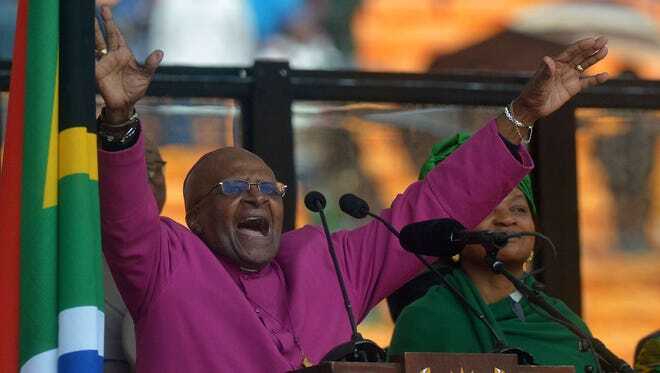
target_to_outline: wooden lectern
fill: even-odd
[[[338,362],[326,362],[313,367],[296,370],[295,373],[575,373],[575,368],[571,366],[531,366],[517,365],[517,356],[505,354],[477,354],[455,353],[426,353],[406,352],[397,362],[389,363],[360,363]]]

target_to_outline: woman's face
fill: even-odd
[[[535,226],[530,208],[524,195],[517,187],[473,230],[505,231],[512,232],[531,231],[535,231]],[[512,238],[507,245],[498,252],[498,260],[504,262],[510,271],[517,271],[522,270],[522,266],[531,254],[534,246],[534,237]],[[468,245],[461,253],[461,262],[467,262],[483,266],[487,265],[484,259],[485,253],[485,249],[480,245]]]

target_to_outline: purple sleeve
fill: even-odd
[[[158,282],[162,280],[163,268],[171,268],[171,255],[164,255],[172,241],[179,242],[167,238],[177,234],[165,223],[161,223],[155,199],[147,181],[146,161],[144,155],[144,140],[141,134],[136,144],[125,150],[111,152],[99,150],[99,181],[102,233],[103,251],[118,288],[132,315],[137,319],[144,311],[145,306],[155,294]]]
[[[515,159],[498,134],[494,119],[478,132],[467,142],[430,172],[424,181],[418,181],[409,186],[405,192],[397,196],[390,208],[382,211],[381,216],[399,230],[409,223],[435,218],[450,217],[457,220],[469,229],[480,223],[506,196],[533,167],[533,162],[525,149],[520,147],[521,162]],[[338,231],[333,236],[348,285],[356,317],[361,320],[371,308],[419,272],[422,265],[414,256],[401,248],[397,239],[378,222],[374,221],[352,231]]]

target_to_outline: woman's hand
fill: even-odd
[[[119,124],[127,121],[134,111],[134,104],[144,96],[156,70],[163,58],[163,52],[159,50],[152,52],[147,58],[144,65],[138,64],[133,54],[126,43],[121,32],[113,20],[111,9],[105,6],[100,9],[107,35],[105,38],[96,19],[95,22],[95,36],[97,59],[95,71],[96,79],[99,90],[105,102],[105,119],[108,124]]]
[[[603,37],[593,37],[580,40],[570,46],[565,50],[555,57],[544,57],[541,64],[530,81],[526,85],[520,95],[513,103],[514,115],[524,123],[533,123],[537,120],[550,114],[557,110],[585,88],[603,83],[609,78],[607,72],[589,76],[586,70],[600,61],[608,54],[607,39]]]
[[[531,125],[539,119],[553,113],[585,88],[603,83],[609,78],[607,72],[589,76],[586,70],[600,61],[608,54],[607,39],[603,37],[593,37],[577,41],[555,57],[544,57],[540,66],[520,94],[512,103],[512,116],[524,124]],[[497,118],[498,128],[501,135],[511,142],[517,144],[522,141],[522,137],[527,138],[529,134],[527,128],[515,128],[511,122],[503,114]]]

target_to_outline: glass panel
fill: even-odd
[[[303,196],[311,190],[318,190],[325,194],[328,202],[326,209],[331,230],[355,227],[366,222],[353,219],[339,210],[337,202],[341,195],[350,192],[362,197],[368,202],[373,212],[378,212],[389,205],[396,195],[418,178],[419,169],[428,156],[431,148],[439,139],[454,134],[459,130],[473,132],[500,112],[500,107],[465,107],[429,105],[314,103],[301,102],[294,105],[293,115],[296,171],[298,175],[300,199],[296,223],[298,227],[308,223],[321,224],[316,215],[309,213],[302,202]],[[382,301],[359,327],[362,334],[383,346],[389,345],[393,326],[386,303]]]
[[[576,132],[580,229],[580,236],[582,251],[581,262],[584,315],[594,334],[626,361],[632,362],[635,345],[642,337],[657,329],[660,323],[660,173],[660,111],[580,109],[577,112],[578,128]]]
[[[180,223],[185,225],[185,215],[182,191],[183,182],[188,171],[197,160],[205,153],[220,147],[240,144],[240,108],[233,100],[223,99],[207,99],[195,98],[183,99],[153,98],[149,97],[142,100],[136,108],[140,116],[146,136],[153,141],[159,148],[162,158],[166,162],[165,173],[165,180],[167,187],[167,198],[162,213]],[[103,102],[99,99],[97,107],[99,112]]]
[[[11,59],[14,40],[17,6],[17,0],[2,0],[0,3],[0,60],[9,60]]]

